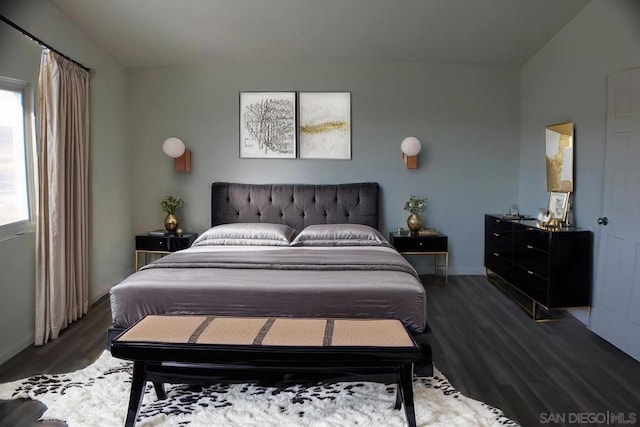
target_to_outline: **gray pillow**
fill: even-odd
[[[289,246],[292,239],[294,239],[298,233],[295,229],[283,224],[259,223],[235,223],[215,226],[200,235],[191,246],[239,245],[242,246]]]
[[[306,227],[301,231],[291,244],[293,246],[390,246],[387,241],[380,232],[369,226],[358,224],[320,224]]]

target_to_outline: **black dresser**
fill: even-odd
[[[572,228],[546,229],[538,227],[535,220],[515,220],[505,219],[498,215],[485,215],[485,249],[484,264],[487,270],[487,277],[497,284],[507,285],[517,292],[507,292],[512,296],[538,321],[538,306],[545,310],[574,307],[590,306],[593,271],[593,236],[591,231]],[[522,295],[530,299],[528,304],[523,304]]]

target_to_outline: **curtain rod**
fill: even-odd
[[[40,45],[58,54],[77,65],[90,73],[91,69],[74,60],[48,44],[43,41],[24,29],[8,19],[2,15],[0,15],[0,19],[7,24],[20,32],[24,35],[28,37]]]

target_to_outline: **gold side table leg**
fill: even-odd
[[[448,252],[449,251],[445,252],[445,285],[448,285],[448,269],[449,263],[448,256],[449,258]]]
[[[434,276],[437,276],[438,267],[438,263],[439,259],[438,258],[438,254],[434,254]]]
[[[134,271],[138,272],[139,258],[139,251],[136,250],[135,253],[135,260]]]

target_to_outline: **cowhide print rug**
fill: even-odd
[[[330,382],[301,385],[287,384],[269,387],[252,384],[219,384],[201,387],[182,385],[166,385],[168,399],[157,401],[152,385],[148,383],[136,426],[140,427],[161,426],[278,426],[407,426],[404,410],[393,410],[396,386],[370,382]],[[40,419],[66,421],[69,427],[84,426],[123,426],[126,415],[133,363],[114,358],[106,350],[96,362],[84,369],[66,374],[39,375],[0,385],[0,399],[29,398],[43,402],[48,408]],[[501,411],[481,402],[466,397],[452,387],[446,378],[436,370],[433,378],[417,378],[414,382],[414,401],[418,426],[518,426],[514,422],[505,417]]]

